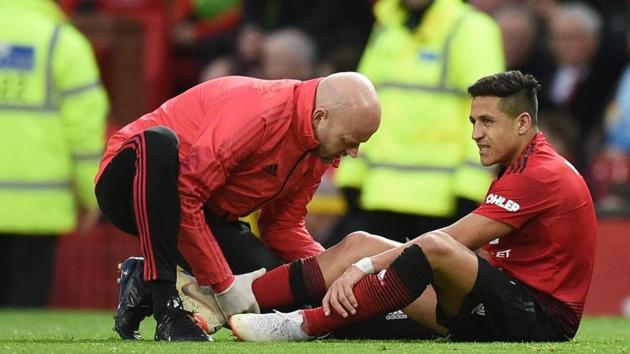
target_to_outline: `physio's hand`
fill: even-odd
[[[228,319],[233,315],[243,313],[260,313],[260,309],[252,290],[252,284],[254,280],[262,276],[266,272],[265,267],[252,272],[235,276],[235,280],[226,290],[219,294],[215,294],[215,298],[224,315]]]
[[[364,278],[367,274],[361,270],[356,265],[352,265],[336,280],[333,283],[328,290],[322,301],[323,310],[325,315],[329,317],[331,305],[335,310],[335,311],[345,318],[349,314],[355,314],[358,303],[354,295],[353,290],[354,285]]]

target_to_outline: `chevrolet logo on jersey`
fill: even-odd
[[[498,206],[506,210],[511,212],[515,212],[519,210],[521,206],[517,203],[511,200],[506,200],[506,198],[502,196],[491,194],[490,194],[486,197],[485,204],[493,204]]]

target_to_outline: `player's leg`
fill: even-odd
[[[292,306],[299,308],[305,305],[319,305],[329,285],[349,266],[363,257],[383,252],[396,246],[395,242],[363,232],[353,232],[336,245],[317,256],[297,260],[281,266],[267,273],[253,282],[253,292],[261,309],[274,309]]]
[[[236,332],[245,331],[255,340],[268,339],[267,334],[279,333],[273,328],[276,324],[287,329],[297,326],[305,332],[289,330],[281,332],[290,334],[282,338],[272,338],[278,340],[306,339],[310,336],[320,335],[362,320],[408,306],[423,293],[428,285],[434,281],[434,270],[431,263],[432,260],[439,272],[437,276],[440,281],[446,280],[455,282],[452,287],[458,296],[462,298],[466,295],[466,287],[472,288],[476,271],[476,259],[472,252],[456,246],[456,242],[446,234],[437,232],[425,235],[409,244],[398,258],[382,274],[364,277],[354,288],[355,296],[359,304],[354,315],[344,318],[335,311],[325,317],[322,307],[291,314],[287,320],[276,315],[271,322],[267,316],[264,321],[258,321],[258,316],[243,316],[232,318],[231,323]],[[256,323],[265,323],[261,329]]]
[[[474,285],[477,275],[477,258],[476,254],[448,235],[444,233],[431,233],[425,236],[411,241],[419,246],[427,261],[431,268],[433,277],[432,285],[442,309],[447,316],[454,316],[459,310],[464,299]],[[417,313],[426,311],[414,311],[410,308],[410,312]],[[432,326],[435,321],[435,316],[430,316],[433,321]],[[426,323],[425,319],[417,318],[423,322]]]
[[[261,310],[267,310],[290,307],[299,308],[305,305],[319,305],[328,286],[349,266],[361,258],[370,255],[379,253],[396,246],[395,242],[363,232],[352,233],[337,245],[317,256],[297,260],[284,264],[245,227],[239,223],[222,223],[208,219],[209,223],[228,262],[236,274],[247,272],[263,267],[268,267],[268,272],[263,276],[255,280],[252,285],[254,294]],[[250,258],[258,260],[253,263]]]
[[[428,286],[421,295],[403,310],[407,315],[422,326],[437,334],[446,335],[446,328],[436,321],[436,306],[438,297],[433,287],[441,283],[450,290],[442,292],[448,295],[442,300],[449,306],[457,307],[465,296],[467,287],[471,286],[469,279],[474,279],[476,256],[472,252],[455,240],[444,234],[430,234],[425,237],[417,239],[411,242],[420,245],[425,256],[432,269],[434,280],[433,285]],[[453,286],[449,283],[454,280]]]
[[[418,300],[409,309],[409,313],[428,326],[442,324],[448,328],[455,339],[481,341],[493,340],[512,341],[556,341],[569,339],[558,322],[540,299],[532,295],[535,291],[522,285],[485,261],[444,233],[430,233],[417,239],[379,276],[369,276],[361,280],[353,289],[359,305],[354,315],[344,318],[333,311],[328,317],[324,315],[322,308],[284,314],[254,315],[236,315],[229,321],[234,331],[241,339],[257,341],[280,340],[305,340],[357,321],[407,305],[422,294],[426,300]],[[426,295],[425,289],[431,282],[437,290],[438,307],[435,312],[428,312],[426,308],[437,301]]]
[[[413,241],[421,246],[433,271],[433,286],[437,295],[434,301],[417,301],[405,310],[417,321],[431,328],[442,326],[449,329],[452,339],[470,341],[549,341],[566,340],[554,318],[545,311],[544,304],[540,304],[537,298],[532,296],[537,290],[527,288],[492,265],[449,236],[444,233]],[[437,305],[430,309],[431,303],[435,304],[437,300]],[[428,287],[423,296],[431,291]]]
[[[317,256],[298,260],[285,264],[253,234],[245,223],[237,222],[228,223],[208,214],[206,218],[230,266],[235,274],[241,274],[265,267],[269,272],[254,282],[253,291],[262,312],[278,309],[287,310],[300,308],[306,305],[318,306],[328,286],[350,265],[363,257],[382,252],[398,245],[396,242],[363,232],[353,232],[337,245]],[[404,313],[386,314],[374,321],[365,322],[338,335],[344,338],[377,338],[393,337],[416,338],[425,337],[430,335],[427,331],[412,320],[407,319]],[[179,274],[187,280],[181,283],[180,294],[186,303],[190,303],[198,312],[204,316],[211,327],[224,322],[213,299],[202,294],[190,276]]]
[[[400,243],[375,235],[366,232],[358,231],[346,236],[341,242],[315,257],[320,268],[327,288],[351,265],[364,257],[378,254],[401,245]]]
[[[431,267],[433,280],[420,297],[411,304],[404,308],[404,312],[417,322],[439,334],[445,335],[447,331],[445,327],[436,320],[436,307],[438,299],[445,312],[452,314],[457,313],[464,299],[474,284],[477,272],[476,255],[467,248],[449,236],[443,233],[431,233],[426,236],[410,241],[420,246],[422,253]]]
[[[326,289],[349,267],[363,257],[375,255],[401,245],[399,242],[390,239],[365,232],[360,231],[351,233],[335,246],[316,257],[326,283]],[[336,330],[333,334],[335,338],[353,339],[366,338],[375,339],[379,338],[388,339],[400,338],[411,339],[419,339],[431,337],[436,333],[440,333],[441,328],[428,327],[423,323],[410,319],[408,315],[397,310],[392,312],[386,313],[347,327]],[[323,295],[313,305],[320,306]],[[424,293],[421,302],[426,303]],[[431,311],[435,312],[434,305]]]
[[[456,313],[441,304],[441,297],[436,308],[437,321],[448,328],[453,340],[466,341],[562,341],[572,338],[562,328],[557,317],[549,312],[549,301],[556,302],[553,300],[541,301],[542,294],[512,278],[480,257],[477,257],[477,274],[474,286],[464,298]]]
[[[473,287],[477,267],[475,254],[444,233],[432,232],[411,241],[399,257],[381,274],[365,277],[354,287],[354,293],[359,305],[355,314],[345,318],[333,310],[330,316],[325,316],[322,308],[303,311],[309,335],[318,335],[345,326],[350,323],[367,319],[379,314],[385,313],[408,306],[423,294],[429,284],[433,284],[438,293],[447,286],[450,291],[444,301],[449,306],[457,308],[467,293]],[[421,324],[440,333],[444,332],[431,316],[417,316],[417,312],[424,313],[424,311],[410,311]],[[433,297],[429,293],[422,299],[414,305],[425,309],[433,304]]]

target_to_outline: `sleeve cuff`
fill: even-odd
[[[212,287],[215,293],[218,294],[224,293],[232,285],[235,280],[235,279],[234,275],[230,275],[228,278],[218,283],[214,284],[212,284]]]

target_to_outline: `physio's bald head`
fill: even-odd
[[[333,74],[323,79],[320,83],[317,91],[316,102],[316,108],[322,107],[335,114],[331,117],[334,120],[349,120],[352,125],[359,125],[367,130],[372,129],[371,133],[375,132],[380,123],[380,116],[381,112],[380,103],[375,88],[368,78],[361,74],[353,72],[342,72]]]
[[[313,120],[316,136],[320,143],[321,156],[325,159],[339,155],[350,155],[354,157],[358,154],[358,145],[368,140],[379,127],[381,112],[380,103],[373,84],[363,75],[353,72],[334,73],[323,79],[318,85]],[[338,143],[346,147],[338,152],[340,145]]]

